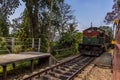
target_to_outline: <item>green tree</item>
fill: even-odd
[[[9,19],[8,21],[9,16],[13,14],[15,11],[15,10],[20,4],[19,0],[0,0],[0,36],[8,36],[9,32]]]
[[[21,17],[20,15],[20,17],[13,20],[13,28],[15,29],[13,29],[15,33],[15,35],[21,34],[22,33],[21,30],[24,31],[25,35],[28,35],[25,37],[34,37],[36,38],[41,37],[41,41],[44,41],[42,42],[41,42],[41,46],[48,47],[48,51],[50,51],[50,46],[52,41],[53,43],[54,38],[59,35],[59,38],[63,35],[61,34],[72,30],[72,28],[75,28],[76,24],[74,20],[74,15],[73,17],[72,12],[69,5],[65,3],[64,4],[64,0],[22,0],[25,4],[26,7],[24,12],[23,13]],[[60,33],[58,34],[56,36],[56,33]]]
[[[114,5],[113,3],[112,11],[111,12],[107,12],[107,14],[106,14],[104,22],[107,23],[111,23],[115,20],[114,19],[118,18],[119,15],[120,17],[119,11],[120,5],[120,1],[118,0],[114,0]]]
[[[104,30],[108,36],[109,35],[112,39],[113,36],[113,32],[111,27],[107,26],[100,26],[99,28]]]
[[[7,37],[9,33],[9,28],[6,22],[4,22],[1,18],[0,21],[0,36],[5,37]]]

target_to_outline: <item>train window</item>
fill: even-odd
[[[88,33],[91,33],[93,31],[89,30],[88,29]]]

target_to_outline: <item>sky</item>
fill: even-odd
[[[65,2],[69,4],[70,6],[71,4],[71,9],[76,11],[73,12],[73,13],[76,17],[77,21],[79,24],[78,28],[80,31],[85,29],[89,27],[92,21],[93,26],[97,27],[105,24],[103,23],[105,22],[103,22],[107,12],[108,12],[112,11],[113,1],[114,0],[65,0]]]
[[[103,22],[107,12],[113,11],[112,10],[113,0],[65,0],[65,4],[66,3],[70,5],[72,10],[74,11],[73,14],[76,18],[77,23],[78,21],[78,26],[77,30],[78,29],[81,31],[89,27],[92,21],[93,26],[97,27],[100,26],[104,25],[104,24]],[[25,7],[25,6],[22,2],[22,5],[17,9],[16,10],[14,14],[14,15],[11,16],[10,19],[11,20],[18,17],[19,16],[22,11],[23,13],[23,11]]]

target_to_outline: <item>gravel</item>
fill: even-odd
[[[111,68],[107,67],[96,67],[98,66],[94,67],[86,78],[85,80],[112,80],[112,73]]]

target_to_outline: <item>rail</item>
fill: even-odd
[[[37,80],[41,79],[41,77],[49,78],[46,80],[53,80],[51,79],[56,80],[60,80],[58,79],[65,80],[69,80],[73,79],[75,75],[79,72],[85,67],[93,60],[95,59],[92,57],[79,56],[81,55],[78,56],[64,62],[62,62],[52,66],[53,67],[49,67],[36,73],[30,75],[22,79],[23,80],[33,80],[31,79],[35,80],[33,79]],[[48,77],[47,75],[52,75]],[[59,74],[59,76],[56,75]],[[57,72],[56,70],[57,68]],[[44,72],[44,76],[43,74]],[[44,80],[43,78],[42,80]],[[35,78],[36,77],[38,78]]]
[[[88,64],[94,60],[94,58],[90,58],[92,59],[90,60],[86,63],[85,64],[84,66],[83,66],[71,76],[66,80],[73,80],[76,76],[76,75],[80,73],[82,69],[84,69]]]
[[[80,56],[76,56],[76,57],[70,60],[68,60],[64,62],[62,62],[52,66],[53,67],[48,68],[37,73],[29,76],[30,77],[23,78],[23,80],[27,80],[32,78],[43,73],[46,73],[47,71],[59,66],[68,62],[72,61],[74,59],[78,58]]]

